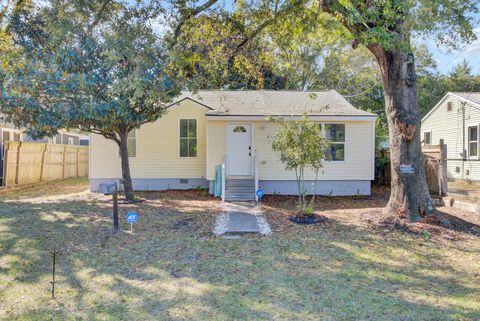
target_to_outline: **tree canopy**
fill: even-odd
[[[53,0],[47,6],[38,5],[32,10],[19,10],[13,18],[12,26],[16,47],[20,51],[16,57],[5,62],[2,68],[5,75],[2,100],[2,111],[7,120],[26,128],[31,137],[53,136],[60,128],[78,129],[99,134],[117,143],[120,148],[124,185],[129,198],[133,197],[129,171],[127,149],[127,136],[130,131],[159,118],[165,111],[165,104],[179,93],[179,87],[165,74],[166,62],[166,52],[161,38],[148,22],[157,14],[159,9],[155,3],[134,3],[110,0],[98,1],[69,1]]]

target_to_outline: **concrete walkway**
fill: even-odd
[[[265,219],[259,207],[253,202],[251,203],[247,202],[227,203],[228,202],[222,204],[223,210],[221,214],[217,217],[216,225],[213,232],[217,235],[237,235],[247,233],[257,233],[261,235],[271,235],[271,230],[270,226]]]

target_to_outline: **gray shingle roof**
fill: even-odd
[[[301,115],[306,112],[310,115],[317,116],[375,116],[375,114],[354,108],[343,96],[334,90],[313,92],[289,91],[259,90],[243,91],[201,90],[195,93],[189,92],[184,92],[179,96],[177,101],[187,98],[194,100],[212,109],[205,114],[216,116],[276,116]]]
[[[480,104],[480,92],[471,92],[473,93],[465,92],[452,92],[452,94],[454,94],[463,98],[469,100],[478,104]]]

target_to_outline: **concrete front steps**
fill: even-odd
[[[235,202],[240,201],[255,201],[255,183],[254,179],[247,178],[249,179],[226,179],[225,188],[225,201],[231,201]]]

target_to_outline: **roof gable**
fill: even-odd
[[[165,107],[166,109],[180,106],[182,102],[186,101],[190,101],[200,106],[209,110],[213,110],[212,108],[190,97],[183,97],[170,104]],[[182,97],[181,95],[180,97]]]
[[[423,122],[429,117],[440,107],[447,97],[452,97],[461,101],[467,102],[465,101],[467,101],[473,106],[480,109],[480,93],[467,93],[451,92],[447,92],[443,98],[422,118],[421,122]]]

